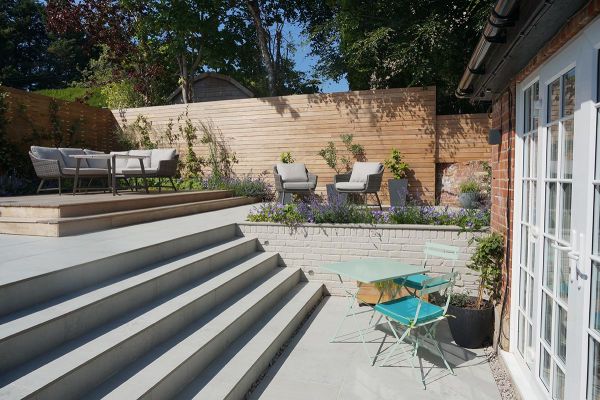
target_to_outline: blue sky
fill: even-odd
[[[307,36],[303,34],[300,27],[296,25],[291,24],[287,26],[285,37],[286,36],[289,40],[293,40],[297,50],[294,58],[295,60],[297,69],[307,73],[311,76],[315,74],[313,68],[317,61],[317,58],[309,55],[310,51],[310,45]],[[330,80],[324,80],[320,86],[323,93],[341,92],[348,91],[348,84],[345,78],[337,82]]]

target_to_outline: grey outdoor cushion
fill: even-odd
[[[302,163],[293,163],[289,164],[283,163],[277,163],[277,172],[281,177],[283,182],[307,182],[308,178],[305,165]]]
[[[295,190],[310,190],[308,189],[314,190],[315,186],[314,182],[285,182],[283,183],[283,187],[284,189]]]
[[[176,152],[175,148],[167,148],[165,149],[155,149],[151,150],[150,168],[158,169],[160,161],[165,160],[171,160],[175,158]],[[139,162],[138,165],[139,168]]]
[[[108,172],[107,168],[101,169],[103,168],[80,168],[79,172],[79,176],[106,176]],[[75,176],[76,170],[76,168],[65,168],[62,170],[65,175],[70,175]]]
[[[149,156],[143,159],[144,168],[150,168],[152,150],[130,150],[129,155],[136,155]],[[140,167],[139,159],[135,158],[132,158],[127,161],[126,168],[129,169],[139,169]]]
[[[339,190],[351,190],[349,191],[356,190],[361,190],[365,189],[366,185],[366,181],[364,182],[339,182],[335,184],[336,189]]]
[[[107,169],[107,160],[97,159],[87,159],[88,166],[91,168],[98,168]],[[104,152],[87,149],[84,149],[85,154],[105,154]]]
[[[73,155],[85,155],[84,149],[79,148],[59,148],[59,150],[62,154],[65,166],[65,167],[70,168],[76,168],[77,160],[71,157]],[[80,168],[88,168],[89,166],[86,159],[80,159]]]
[[[116,168],[116,172],[117,174],[121,174],[123,169],[125,169],[127,165],[128,161],[128,159],[124,158],[116,158],[115,164]],[[119,151],[115,152],[110,152],[110,154],[115,154],[128,155],[130,151]],[[138,169],[139,167],[139,163],[136,158],[135,162],[136,160],[137,164]]]
[[[137,175],[142,176],[142,172],[140,168],[135,169],[135,168],[130,169],[126,168],[127,169],[123,169],[121,173],[124,175],[131,175],[129,176]],[[158,170],[156,169],[158,168],[145,168],[144,170],[147,175],[156,174]],[[139,166],[139,161],[138,163],[138,168]]]
[[[38,146],[31,146],[31,151],[34,156],[39,159],[52,160],[57,160],[60,166],[64,168],[65,166],[65,162],[62,154],[59,149],[55,148],[46,147]]]
[[[352,172],[349,182],[361,182],[366,183],[368,175],[377,174],[382,170],[382,164],[377,162],[356,162],[353,166]]]

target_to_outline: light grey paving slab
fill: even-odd
[[[321,400],[336,399],[449,399],[498,400],[500,395],[483,351],[463,349],[453,344],[447,326],[440,324],[438,333],[443,349],[456,372],[455,376],[448,374],[439,358],[425,350],[419,352],[424,372],[429,374],[426,391],[420,382],[419,369],[412,370],[408,357],[408,346],[402,348],[389,361],[390,366],[380,367],[378,362],[375,366],[371,365],[357,335],[352,334],[358,327],[348,318],[340,334],[347,334],[342,343],[328,343],[347,305],[346,298],[327,296],[278,361],[270,368],[264,379],[249,398],[254,399],[296,399],[317,398]],[[385,330],[381,328],[367,333],[367,349],[372,356],[376,353],[385,336]],[[371,313],[366,309],[358,317],[362,328],[366,327]],[[382,349],[388,348],[393,342],[387,335]]]
[[[35,238],[24,236],[0,235],[0,247],[2,254],[0,258],[0,281],[9,281],[15,277],[24,273],[31,273],[68,265],[72,265],[102,256],[108,256],[115,253],[145,246],[209,229],[245,220],[246,216],[252,205],[244,206],[158,221],[74,236]]]

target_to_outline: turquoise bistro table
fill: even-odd
[[[359,282],[371,284],[388,280],[399,278],[403,278],[411,275],[423,273],[428,271],[420,265],[414,265],[401,262],[397,260],[382,258],[365,258],[329,264],[322,266],[323,269],[338,275],[340,282],[343,283],[342,277],[346,277]],[[345,289],[348,305],[345,314],[341,319],[336,331],[329,342],[335,342],[338,337],[339,332],[346,318],[353,315],[356,326],[360,328],[356,315],[358,306],[357,296],[360,288],[357,284],[356,289]],[[359,329],[361,340],[370,360],[364,336],[364,331],[372,326],[369,322],[369,326],[363,329]]]

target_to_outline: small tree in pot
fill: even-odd
[[[477,296],[473,296],[457,294],[453,295],[447,313],[452,316],[448,321],[453,338],[458,345],[468,348],[479,348],[486,344],[491,344],[493,336],[494,320],[494,305],[501,299],[502,279],[502,265],[504,257],[504,237],[496,232],[483,237],[475,239],[477,246],[467,267],[479,273],[479,280]]]
[[[340,138],[345,147],[346,152],[340,155],[333,141],[329,141],[326,147],[322,148],[318,153],[325,161],[328,166],[334,170],[337,174],[349,172],[352,168],[353,160],[362,161],[365,159],[363,146],[353,142],[353,134],[341,134]],[[334,184],[327,184],[326,186],[328,198],[331,203],[335,200],[342,201],[346,200],[347,194],[336,192]]]
[[[282,152],[280,155],[280,161],[285,164],[291,164],[295,162],[295,160],[292,155],[291,152]]]
[[[401,207],[405,206],[408,192],[408,182],[407,175],[410,170],[409,166],[406,162],[402,161],[402,156],[399,150],[393,148],[390,158],[385,161],[385,166],[390,170],[393,175],[394,179],[388,179],[388,189],[390,197],[390,205],[396,207]]]
[[[477,206],[481,190],[479,183],[473,180],[468,180],[461,183],[459,188],[460,192],[459,197],[459,202],[463,208],[471,209]]]

